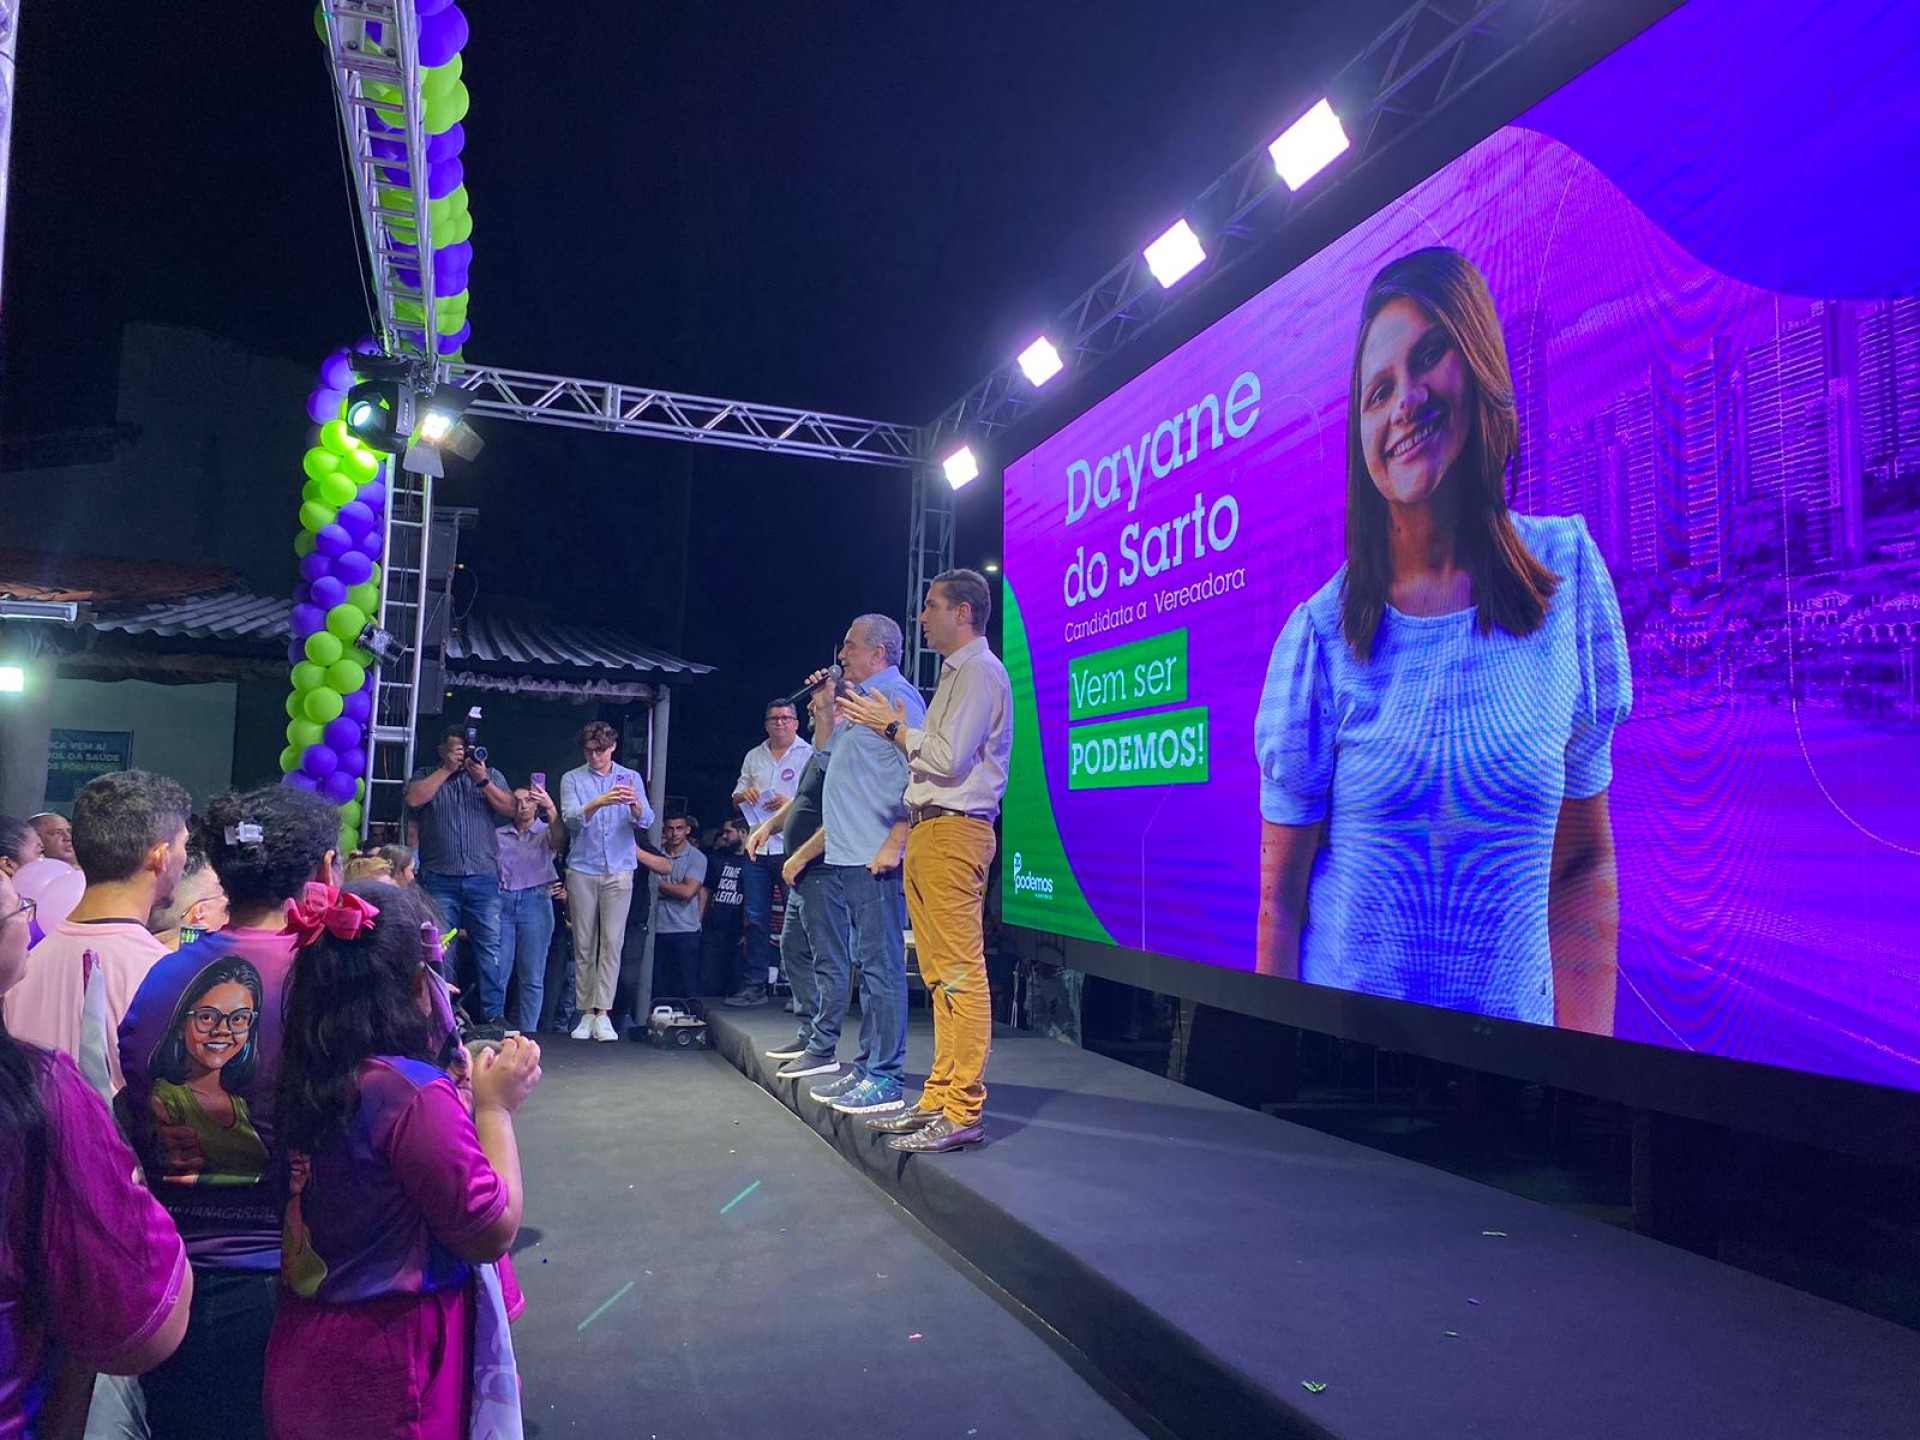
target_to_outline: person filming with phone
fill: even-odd
[[[586,763],[562,777],[561,815],[573,838],[567,865],[566,886],[576,957],[576,1001],[581,1016],[571,1038],[610,1041],[618,1039],[611,1017],[638,860],[638,841],[655,823],[642,776],[613,762],[619,736],[609,723],[594,720],[578,736]]]

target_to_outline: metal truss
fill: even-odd
[[[1346,184],[1580,6],[1582,0],[1418,0],[1331,81],[1327,90],[1350,138],[1350,150],[1334,162],[1336,174],[1292,193],[1278,179],[1265,143],[1245,155],[1183,212],[1209,251],[1204,265],[1168,290],[1159,285],[1140,254],[1129,255],[1064,311],[1046,331],[1070,370],[1085,370],[1119,351],[1280,233],[1340,184]],[[1017,362],[1009,361],[978,382],[926,428],[923,444],[928,455],[940,454],[961,437],[984,439],[1022,420],[1045,396],[1027,381]]]
[[[600,381],[449,362],[439,368],[445,380],[475,395],[467,413],[575,429],[902,468],[919,463],[918,427],[807,410],[707,397]]]
[[[916,470],[911,510],[908,590],[903,622],[905,641],[903,671],[919,689],[930,695],[938,683],[942,655],[925,644],[917,620],[929,581],[954,566],[955,493],[935,463],[927,462]]]
[[[414,0],[323,0],[323,14],[347,166],[360,220],[383,348],[389,354],[401,353],[401,331],[418,333],[429,365],[437,359],[439,338],[433,321],[435,304],[423,105],[417,56],[418,27]],[[365,93],[368,85],[392,86],[399,93],[406,117],[403,132],[373,130],[376,102]],[[402,303],[419,306],[422,320],[403,319],[397,312]],[[408,203],[395,204],[393,196],[404,188]],[[394,144],[404,146],[404,160],[391,155]],[[392,112],[390,98],[377,106]],[[376,141],[390,153],[376,154]]]

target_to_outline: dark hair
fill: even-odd
[[[768,700],[765,706],[763,717],[772,715],[776,711],[782,710],[793,711],[797,715],[798,708],[793,700],[787,696],[780,696]]]
[[[197,838],[234,906],[254,906],[294,897],[314,874],[324,857],[338,847],[339,809],[319,795],[283,783],[221,795],[209,805]],[[240,838],[237,827],[247,824],[259,826],[263,837],[256,842]]]
[[[377,847],[368,853],[384,858],[392,867],[394,874],[398,875],[402,870],[415,868],[415,859],[413,851],[402,845],[390,844]]]
[[[613,726],[603,720],[595,720],[585,724],[577,735],[577,743],[583,750],[590,746],[617,745],[619,736]]]
[[[691,828],[696,824],[694,817],[684,809],[671,809],[664,815],[662,825],[676,821],[682,821],[688,823]]]
[[[464,724],[454,724],[444,728],[441,737],[442,741],[449,738],[458,738],[464,742],[466,731]]]
[[[167,1030],[155,1048],[150,1064],[152,1078],[178,1085],[186,1083],[188,1054],[181,1034],[189,1014],[214,987],[230,983],[239,984],[248,990],[255,1010],[255,1023],[239,1053],[222,1070],[222,1087],[230,1091],[244,1089],[257,1062],[263,987],[258,970],[248,961],[233,955],[213,962],[201,970],[183,992]]]
[[[1389,508],[1369,474],[1360,436],[1362,351],[1372,322],[1390,301],[1405,299],[1425,311],[1445,329],[1469,370],[1478,399],[1464,454],[1442,484],[1455,508],[1457,557],[1470,574],[1479,633],[1490,634],[1495,627],[1517,636],[1529,635],[1540,626],[1561,580],[1534,557],[1516,532],[1504,495],[1505,474],[1518,445],[1517,405],[1500,321],[1484,276],[1461,252],[1447,247],[1429,247],[1403,256],[1386,265],[1368,285],[1355,347],[1349,399],[1346,544],[1347,566],[1342,596],[1344,637],[1358,659],[1369,660],[1392,580]]]
[[[72,829],[76,859],[89,885],[127,880],[137,873],[154,848],[169,843],[185,828],[192,809],[189,793],[174,780],[144,771],[131,770],[101,775],[87,784],[75,801]]]
[[[275,1107],[276,1122],[289,1147],[312,1152],[340,1135],[357,1107],[359,1067],[375,1055],[434,1061],[433,1023],[419,1006],[414,985],[424,959],[420,926],[438,921],[416,891],[376,882],[356,882],[342,888],[379,909],[373,928],[345,941],[327,932],[300,952],[292,969],[286,999]]]
[[[30,835],[38,836],[27,822],[8,815],[0,815],[0,857],[20,864],[22,851]]]
[[[992,612],[991,589],[987,580],[981,573],[969,568],[958,568],[945,571],[935,577],[931,584],[945,587],[949,605],[956,608],[963,603],[970,607],[972,627],[976,634],[984,634]]]

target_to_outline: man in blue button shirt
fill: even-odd
[[[604,720],[586,724],[578,738],[587,762],[562,777],[560,813],[573,838],[567,864],[566,890],[576,958],[576,999],[581,1016],[571,1038],[612,1042],[618,1038],[609,1014],[614,999],[638,859],[638,840],[655,822],[642,776],[613,762],[618,735]]]
[[[837,739],[823,794],[825,850],[822,885],[825,911],[843,910],[851,925],[851,956],[831,953],[843,929],[824,925],[816,960],[823,1002],[834,986],[845,996],[849,963],[857,966],[862,992],[861,1047],[850,1071],[810,1089],[809,1094],[846,1114],[873,1114],[901,1108],[908,997],[904,942],[906,911],[900,867],[909,825],[903,796],[908,778],[906,758],[890,739],[859,726],[850,726],[843,742]],[[845,681],[854,691],[903,706],[909,726],[919,727],[925,716],[925,700],[898,668],[904,638],[897,622],[884,615],[865,614],[851,622],[839,655]]]

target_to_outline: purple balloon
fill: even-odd
[[[370,151],[375,158],[387,160],[404,160],[406,156],[406,148],[404,142],[393,140],[377,139],[370,142]]]
[[[288,649],[289,664],[298,664],[304,660],[303,637],[296,635],[290,642]]]
[[[347,596],[347,586],[336,577],[329,576],[313,583],[313,604],[324,611],[330,611],[338,605],[345,603]]]
[[[325,628],[326,611],[311,602],[295,605],[290,615],[291,631],[297,646],[309,636]],[[295,661],[304,658],[303,652]]]
[[[296,606],[308,604],[311,600],[311,588],[310,583],[303,579],[295,584],[292,594],[292,603]]]
[[[322,425],[337,416],[343,392],[322,386],[311,391],[306,402],[306,411],[312,423]]]
[[[350,719],[364,726],[370,717],[372,708],[372,692],[370,687],[364,687],[359,690],[344,696],[343,713],[341,718]]]
[[[363,724],[348,718],[344,711],[342,715],[326,725],[323,734],[324,743],[337,752],[343,753],[358,746],[363,734]]]
[[[403,285],[416,289],[420,287],[420,272],[416,269],[404,267],[396,267],[395,275]]]
[[[371,560],[379,561],[384,549],[384,537],[380,530],[376,528],[366,533],[363,537],[359,549]]]
[[[419,17],[424,18],[437,14],[447,8],[454,0],[417,0],[416,7],[416,13]]]
[[[336,522],[325,525],[317,532],[316,539],[317,548],[316,553],[331,558],[336,558],[354,548],[352,538],[346,529]]]
[[[318,792],[320,783],[303,771],[297,770],[286,774],[283,778],[283,783],[310,792]]]
[[[440,135],[428,137],[426,143],[426,158],[429,163],[439,163],[459,155],[464,151],[465,138],[463,124],[457,123]]]
[[[377,522],[374,511],[356,498],[341,507],[334,520],[351,535],[358,535],[373,527]]]
[[[385,509],[385,487],[382,481],[368,481],[357,492],[356,501],[366,506],[376,517]]]
[[[359,550],[347,552],[334,562],[334,575],[350,588],[367,583],[372,577],[374,562]]]
[[[337,768],[340,772],[359,779],[365,774],[367,758],[364,750],[356,747],[347,749],[339,754]]]
[[[473,254],[471,242],[461,242],[434,250],[433,260],[436,294],[449,295],[464,289]]]
[[[428,173],[428,195],[431,200],[443,199],[464,184],[464,167],[460,158],[456,157],[431,166]]]
[[[303,580],[310,583],[324,578],[333,572],[333,562],[331,558],[315,550],[301,560],[299,569]]]
[[[316,744],[308,747],[303,753],[301,767],[308,774],[319,780],[331,775],[340,767],[338,757],[332,749],[324,744]]]
[[[434,13],[420,15],[417,48],[419,63],[423,67],[436,68],[447,64],[464,48],[470,33],[467,19],[457,5],[450,4]]]
[[[439,354],[449,354],[459,351],[472,334],[470,322],[463,322],[459,330],[450,335],[439,337]]]
[[[411,188],[410,171],[404,166],[390,166],[379,166],[379,175],[385,184],[396,187]]]
[[[338,805],[343,805],[353,800],[356,793],[356,777],[337,769],[319,782],[318,791],[327,799]]]

